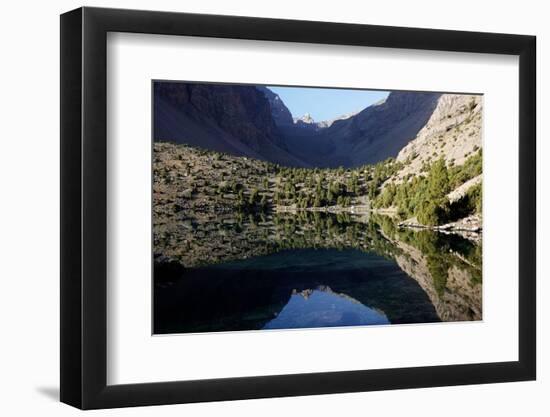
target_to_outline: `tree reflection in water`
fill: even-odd
[[[238,215],[204,220],[191,218],[155,226],[155,270],[154,325],[155,333],[174,333],[285,328],[382,324],[385,317],[391,324],[473,320],[481,320],[481,244],[458,236],[425,230],[399,229],[388,216],[356,216],[345,213],[334,214],[301,211],[295,213],[263,215]],[[308,302],[302,295],[310,293],[322,297],[323,303]]]

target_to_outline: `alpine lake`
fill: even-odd
[[[162,255],[154,254],[153,334],[171,334],[234,331],[407,324],[482,320],[482,292],[481,235],[468,236],[425,229],[400,228],[392,218],[381,215],[300,211],[295,213],[274,213],[258,215],[232,214],[204,222],[193,219],[175,222],[168,229],[156,233],[154,246],[161,249]]]

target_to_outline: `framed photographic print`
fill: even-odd
[[[61,15],[61,401],[85,409],[533,380],[536,374],[535,259],[535,38],[530,36],[114,9],[82,8]]]

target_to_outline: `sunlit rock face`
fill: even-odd
[[[417,174],[421,171],[424,164],[443,158],[447,164],[460,165],[464,163],[466,159],[482,147],[481,133],[482,123],[483,97],[478,95],[467,95],[443,94],[438,101],[437,106],[424,126],[418,133],[415,138],[406,144],[399,152],[396,159],[401,162],[409,161],[396,178],[401,179],[410,174]]]

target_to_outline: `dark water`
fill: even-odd
[[[405,274],[395,263],[379,256],[355,250],[316,249],[293,249],[266,256],[209,267],[190,269],[182,273],[181,278],[164,285],[158,285],[155,291],[155,333],[174,333],[342,326],[400,323],[434,322],[439,320],[429,299],[416,282]]]
[[[157,255],[155,264],[154,309],[154,334],[353,326],[473,320],[481,320],[481,246],[470,239],[428,231],[401,230],[385,218],[359,221],[351,216],[317,215],[313,216],[284,216],[258,220],[254,219],[224,221],[217,224],[188,221],[169,235],[168,246],[158,248],[175,254],[170,262]]]
[[[179,262],[155,263],[154,310],[154,334],[249,330],[381,325],[481,319],[481,277],[474,265],[480,251],[470,241],[454,236],[445,236],[430,232],[421,233],[400,231],[390,224],[352,222],[349,218],[339,222],[334,219],[320,225],[311,219],[290,226],[284,221],[265,222],[264,226],[241,224],[234,235],[231,228],[211,228],[209,233],[203,234],[201,227],[189,228],[194,244],[187,243]]]

